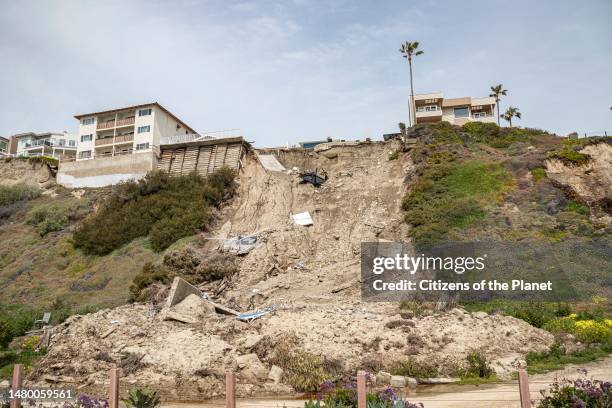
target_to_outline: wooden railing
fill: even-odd
[[[130,117],[126,118],[117,120],[116,126],[119,127],[119,126],[123,126],[130,125],[135,123],[135,117]]]
[[[110,120],[108,121],[98,122],[97,125],[97,129],[106,129],[111,128],[115,126],[115,122],[114,120]]]
[[[95,146],[98,146],[112,144],[113,142],[113,137],[108,137],[104,138],[100,138],[95,140]]]
[[[129,134],[125,135],[119,135],[115,137],[114,143],[122,143],[129,142],[133,141],[134,137],[134,135],[132,134]]]

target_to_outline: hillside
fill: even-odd
[[[217,207],[202,233],[186,237],[157,253],[151,249],[152,237],[145,234],[107,253],[88,255],[69,244],[75,229],[95,225],[112,189],[77,192],[46,186],[44,194],[22,203],[1,222],[0,239],[17,244],[3,249],[0,291],[20,302],[35,301],[46,305],[64,297],[79,304],[121,304],[130,296],[141,302],[70,318],[55,329],[49,351],[31,375],[30,379],[75,382],[96,393],[104,389],[102,372],[115,363],[126,370],[125,382],[159,388],[165,398],[204,398],[222,394],[224,368],[240,369],[241,395],[311,390],[325,378],[343,378],[358,369],[385,370],[408,376],[464,376],[471,352],[482,356],[500,377],[509,375],[514,361],[522,361],[529,352],[545,353],[556,340],[575,351],[575,338],[561,337],[554,325],[571,314],[570,305],[468,306],[466,310],[445,306],[360,302],[360,243],[382,241],[408,241],[418,245],[445,240],[494,240],[540,244],[601,241],[607,246],[610,238],[609,190],[612,185],[609,139],[564,140],[543,131],[472,124],[460,128],[442,124],[410,128],[407,135],[415,142],[404,145],[398,141],[324,144],[313,150],[298,149],[258,151],[275,154],[288,172],[267,172],[251,153],[237,178],[236,194]],[[262,307],[274,307],[276,312],[247,324],[221,314],[200,314],[196,323],[161,320],[159,312],[173,276],[182,276],[216,298],[217,302],[242,312]],[[66,226],[43,237],[26,220],[33,207],[52,203],[76,209]],[[219,253],[220,239],[257,233],[260,243],[249,253],[239,257]],[[583,287],[609,299],[605,263],[594,269]],[[329,178],[321,187],[299,183],[298,171],[307,169],[325,170]],[[580,331],[572,332],[583,344],[611,342],[604,325],[603,337],[589,337]],[[295,224],[290,216],[308,210],[315,224],[309,228]],[[281,366],[285,373],[282,381],[272,384],[264,382],[272,365]],[[164,203],[158,190],[141,185],[152,202]],[[578,307],[582,310],[601,308],[586,297]],[[577,316],[600,324],[605,315]],[[99,238],[107,243],[110,231],[101,231]],[[115,326],[108,338],[100,335]]]

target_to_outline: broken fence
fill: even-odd
[[[504,399],[486,400],[490,402],[497,402],[510,404],[520,401],[520,408],[532,408],[531,393],[535,393],[539,391],[530,391],[528,376],[525,370],[521,369],[518,373],[519,400],[513,399]],[[119,408],[120,398],[120,369],[114,367],[109,370],[108,408]],[[227,408],[237,408],[236,389],[236,373],[232,371],[226,371],[225,380],[225,404]],[[364,371],[357,372],[357,386],[358,408],[366,408],[366,399],[367,394],[366,375]],[[16,390],[23,389],[23,366],[20,364],[15,364],[13,371],[11,389]],[[443,400],[444,402],[469,403],[483,402],[485,400],[472,398],[464,400],[450,399]],[[23,402],[19,399],[12,399],[10,402],[10,408],[21,408]],[[503,393],[503,391],[495,390],[496,393]],[[515,390],[510,391],[505,391],[517,394]],[[414,397],[417,401],[420,396],[416,395]],[[427,400],[425,399],[425,408],[427,408]],[[437,399],[432,401],[440,402],[441,400]],[[459,406],[470,406],[468,405],[456,405]]]

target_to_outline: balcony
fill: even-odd
[[[125,143],[129,143],[133,142],[134,135],[132,134],[127,134],[125,135],[120,135],[113,137],[100,138],[95,140],[95,146],[101,146],[108,145]]]
[[[424,118],[441,117],[442,115],[442,111],[443,110],[440,109],[433,111],[418,111],[417,109],[416,116],[418,118]]]
[[[110,129],[116,127],[130,126],[134,124],[135,122],[135,117],[128,117],[122,119],[114,120],[98,121],[97,126],[97,130]]]

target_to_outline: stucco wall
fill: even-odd
[[[139,153],[110,157],[101,157],[89,160],[74,161],[68,162],[60,162],[57,178],[58,184],[70,188],[95,187],[101,187],[116,184],[122,181],[139,179],[143,177],[157,165],[157,159],[154,153],[150,152]]]

